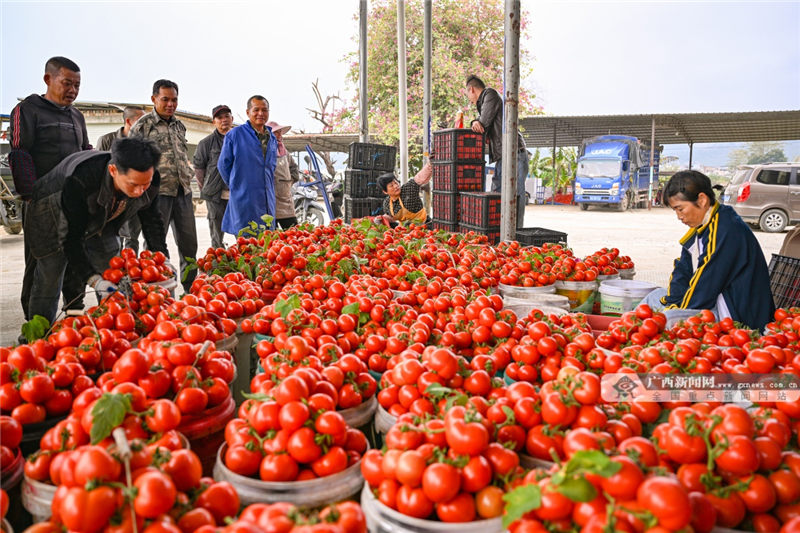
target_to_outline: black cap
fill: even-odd
[[[226,105],[218,105],[213,108],[212,113],[212,119],[216,117],[219,113],[224,112],[226,112],[231,113],[231,109]]]

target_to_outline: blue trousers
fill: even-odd
[[[526,150],[518,151],[517,162],[517,181],[516,185],[517,193],[517,227],[524,227],[524,219],[526,200],[525,181],[528,175],[529,157]],[[498,159],[495,163],[495,173],[492,179],[491,192],[500,192],[502,184],[502,159]]]

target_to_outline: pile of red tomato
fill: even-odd
[[[177,275],[167,265],[167,259],[164,253],[143,250],[137,259],[135,251],[129,248],[121,249],[120,255],[113,257],[109,260],[109,268],[102,273],[104,279],[118,285],[125,275],[130,281],[141,281],[145,283],[155,283],[165,281]]]
[[[269,392],[271,396],[262,400],[248,399],[239,407],[239,417],[228,423],[225,432],[227,447],[224,458],[225,465],[233,472],[246,476],[257,476],[263,481],[286,482],[308,480],[335,474],[358,462],[368,446],[366,438],[361,431],[349,427],[342,415],[335,410],[335,404],[329,395],[318,391],[319,376],[309,369],[303,369],[285,378]]]

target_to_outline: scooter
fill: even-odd
[[[22,229],[22,202],[21,197],[15,194],[12,188],[13,182],[7,160],[7,156],[3,156],[2,160],[0,160],[0,174],[2,174],[2,179],[0,179],[0,224],[8,234],[19,234]]]
[[[325,224],[325,210],[323,205],[317,201],[318,192],[316,188],[306,185],[309,182],[314,180],[307,171],[301,171],[301,180],[293,184],[293,199],[296,216],[299,224],[310,223],[314,226],[320,226]]]
[[[313,175],[308,171],[301,171],[301,180],[293,184],[293,196],[296,215],[298,223],[309,222],[315,226],[324,225],[325,215],[325,207],[321,199],[321,194],[317,188],[310,185],[314,180]],[[335,177],[329,181],[325,180],[325,186],[329,199],[334,220],[342,217],[341,207],[343,200],[344,188],[342,174],[338,173]]]

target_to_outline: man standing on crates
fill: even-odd
[[[487,88],[482,80],[474,75],[470,75],[466,82],[467,95],[471,104],[475,105],[479,116],[471,121],[471,129],[478,133],[484,133],[487,140],[490,163],[495,163],[495,171],[491,187],[491,192],[500,192],[502,181],[502,169],[503,103],[501,96],[495,89]],[[529,156],[522,135],[518,131],[517,170],[517,227],[524,227],[524,218],[526,201],[525,196],[525,180],[528,174]]]

